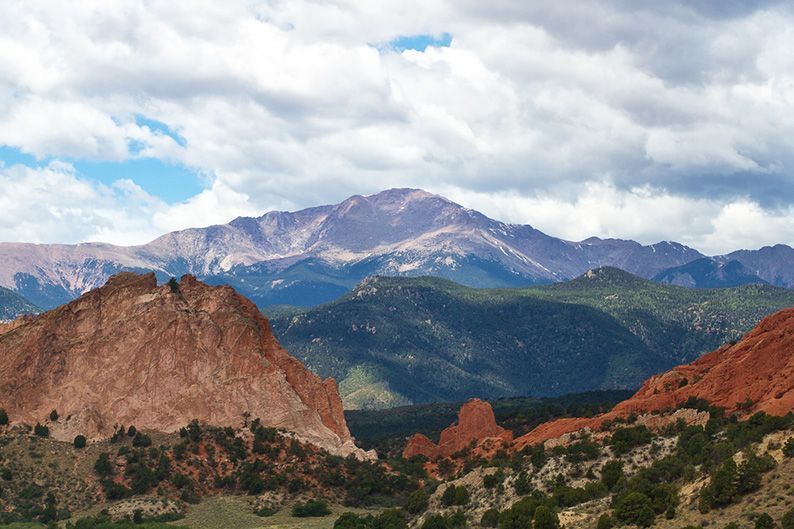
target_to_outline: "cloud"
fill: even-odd
[[[293,0],[211,2],[114,0],[73,3],[5,3],[0,6],[0,24],[9,29],[0,38],[0,142],[45,160],[126,160],[147,156],[182,165],[208,177],[207,189],[181,204],[168,206],[119,187],[105,189],[76,173],[52,167],[32,171],[40,175],[54,171],[71,190],[88,188],[123,213],[113,214],[83,201],[81,211],[52,229],[45,219],[18,232],[36,240],[71,240],[99,236],[138,242],[147,233],[229,220],[236,215],[309,206],[394,186],[412,186],[445,191],[473,208],[477,204],[560,236],[596,235],[679,240],[707,250],[728,249],[727,244],[757,246],[773,235],[794,244],[794,236],[784,230],[794,202],[794,58],[794,13],[786,2],[548,2],[403,1],[359,2]],[[428,46],[387,46],[403,37],[425,35]],[[746,214],[748,231],[728,230],[726,218],[736,221]],[[6,182],[29,178],[22,169],[5,170]],[[776,228],[767,231],[755,218],[767,220]]]
[[[130,180],[117,180],[113,186],[107,186],[83,179],[76,175],[72,166],[59,162],[54,162],[44,167],[32,168],[20,165],[0,168],[0,240],[45,243],[57,242],[70,243],[89,241],[100,241],[114,243],[146,242],[159,234],[161,229],[148,220],[157,212],[166,209],[166,204],[146,193]]]

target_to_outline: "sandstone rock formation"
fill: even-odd
[[[495,439],[510,443],[513,439],[512,432],[497,425],[491,405],[487,402],[477,399],[472,399],[463,405],[459,412],[458,423],[449,427],[442,431],[438,446],[422,434],[416,434],[409,440],[403,453],[404,457],[408,458],[418,455],[422,455],[431,459],[441,455],[447,457],[466,448],[472,441],[479,443],[487,439]]]
[[[46,423],[51,410],[56,409],[62,418],[49,425],[53,436],[70,441],[77,432],[93,439],[110,436],[118,424],[161,431],[175,431],[193,419],[215,425],[241,425],[244,413],[261,419],[264,425],[289,430],[302,439],[339,455],[365,455],[356,447],[346,425],[335,380],[321,380],[281,348],[256,306],[229,287],[211,287],[185,275],[174,289],[167,285],[158,287],[154,274],[122,273],[112,277],[107,284],[62,307],[0,329],[0,407],[5,408],[13,422]]]
[[[703,356],[691,364],[679,366],[647,380],[636,394],[619,404],[610,412],[593,418],[565,418],[543,424],[515,441],[516,448],[558,438],[566,434],[587,428],[595,431],[606,421],[645,413],[674,408],[692,397],[702,399],[729,412],[751,413],[761,411],[774,415],[783,415],[794,410],[794,308],[780,311],[764,319],[738,343],[730,344]],[[702,417],[698,416],[692,420],[702,421]]]

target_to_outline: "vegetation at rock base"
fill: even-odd
[[[396,455],[402,451],[404,438],[419,432],[437,441],[440,431],[455,422],[462,402],[417,405],[381,410],[347,410],[345,415],[349,428],[361,447],[375,449],[381,454]],[[611,410],[615,404],[631,396],[632,391],[598,391],[543,399],[525,397],[496,399],[491,402],[497,422],[518,436],[547,421],[563,417],[588,417]]]

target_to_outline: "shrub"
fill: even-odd
[[[454,505],[457,506],[464,506],[468,504],[470,500],[468,489],[464,486],[448,485],[444,491],[441,498],[441,502],[444,506],[449,507]]]
[[[794,529],[794,509],[791,509],[782,516],[781,521],[781,525],[782,529]]]
[[[410,514],[415,515],[419,514],[425,511],[428,507],[429,495],[424,489],[418,489],[409,495],[404,509]]]
[[[49,428],[46,426],[39,423],[36,423],[35,427],[34,428],[34,433],[36,436],[43,437],[48,437],[49,435]]]
[[[317,500],[311,499],[305,502],[297,502],[293,507],[291,512],[293,517],[320,517],[330,515],[331,512],[326,502],[322,500]]]
[[[499,519],[499,511],[495,509],[489,509],[483,513],[480,523],[480,527],[489,527],[493,528],[498,527]]]
[[[129,437],[135,437],[137,433],[137,430],[135,426],[134,425],[130,425],[127,430],[125,434]]]
[[[599,517],[597,522],[596,529],[612,529],[614,524],[612,519],[609,515],[605,513]]]
[[[99,456],[94,465],[94,470],[97,475],[104,477],[109,476],[113,474],[113,466],[110,460],[108,453],[103,453],[99,455]]]
[[[179,284],[176,278],[175,277],[171,277],[168,282],[168,285],[171,291],[171,292],[176,294],[179,293]]]
[[[619,481],[624,477],[623,462],[619,460],[611,460],[606,462],[602,468],[601,482],[605,485],[608,490],[612,490]]]
[[[535,511],[533,519],[533,529],[559,529],[560,525],[558,515],[548,507],[541,505]]]
[[[505,477],[504,472],[501,468],[497,472],[484,476],[483,481],[483,486],[488,489],[492,489],[498,486],[503,482]]]
[[[7,425],[9,421],[9,418],[5,409],[1,408],[0,409],[0,425]]]
[[[263,506],[253,512],[258,516],[263,517],[269,517],[274,515],[275,511],[266,506]]]
[[[785,457],[794,457],[794,437],[790,437],[786,442],[783,448],[783,453]],[[2,416],[3,410],[0,410],[0,424],[2,424]]]
[[[59,416],[58,412],[54,409],[50,412],[49,419],[54,422],[58,420]]]
[[[764,513],[759,516],[756,519],[755,525],[755,529],[775,529],[775,524],[773,520],[769,514]]]
[[[610,439],[610,445],[616,454],[621,455],[626,453],[635,448],[649,443],[652,439],[652,435],[646,426],[635,426],[637,427],[621,428],[615,430]]]
[[[566,459],[573,464],[598,458],[601,452],[599,445],[587,439],[585,439],[571,444],[565,449]]]
[[[655,512],[650,498],[644,494],[639,492],[630,492],[616,499],[614,513],[615,519],[623,524],[630,524],[637,525],[641,527],[648,527],[653,524],[655,517]]]
[[[73,442],[73,446],[77,449],[81,449],[86,447],[87,441],[86,437],[82,435],[78,435],[74,438]]]
[[[149,436],[141,433],[137,432],[133,438],[132,445],[135,447],[147,447],[151,446],[152,442]]]

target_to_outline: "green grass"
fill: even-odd
[[[274,515],[270,517],[259,517],[253,514],[250,500],[244,497],[232,496],[220,496],[206,499],[201,503],[190,507],[185,518],[172,524],[186,526],[192,529],[258,529],[262,528],[281,529],[332,529],[334,522],[341,513],[348,511],[360,513],[372,512],[338,506],[331,506],[332,514],[321,518],[295,518],[290,515],[291,505],[286,506]]]

